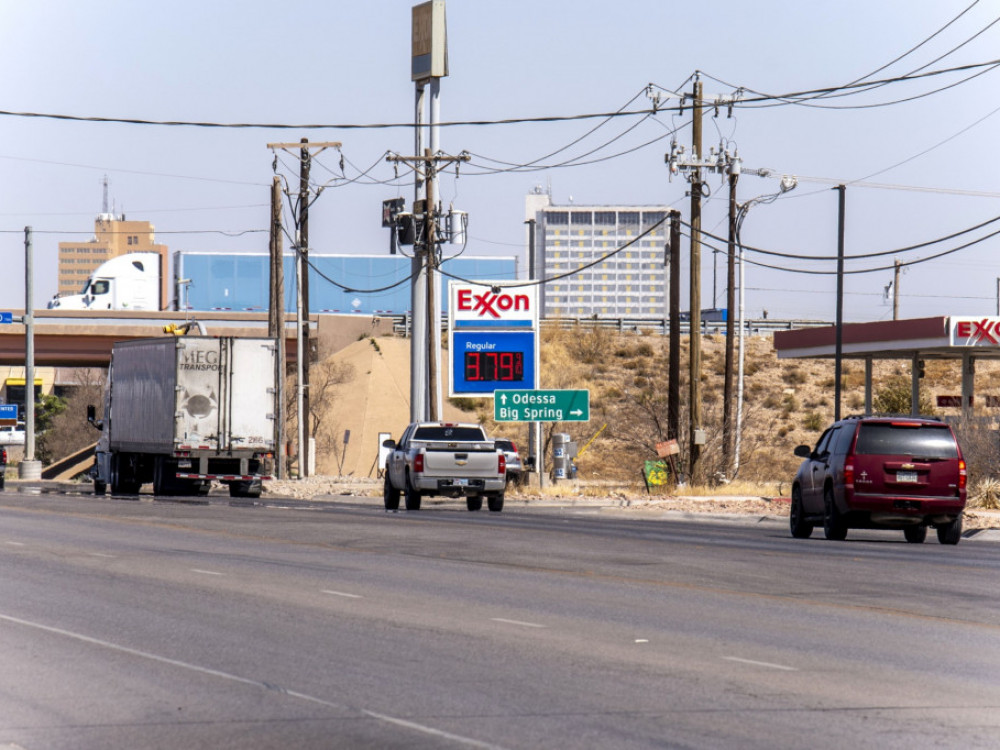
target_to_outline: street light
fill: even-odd
[[[738,341],[739,347],[737,396],[737,407],[733,471],[734,476],[738,473],[740,458],[744,389],[745,337],[745,275],[744,250],[741,239],[742,224],[752,206],[773,203],[777,198],[794,189],[797,185],[797,179],[790,175],[784,175],[781,180],[778,192],[753,198],[739,206],[737,211],[735,239],[739,250],[739,312],[738,316],[739,328]]]

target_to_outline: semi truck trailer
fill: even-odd
[[[88,421],[101,431],[92,472],[95,494],[137,494],[144,483],[152,483],[155,495],[206,495],[213,481],[227,484],[232,497],[258,497],[273,461],[275,447],[276,393],[276,342],[270,338],[188,336],[137,340],[114,343],[105,389],[103,415],[99,417],[95,405],[88,406]]]

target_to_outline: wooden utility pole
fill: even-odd
[[[669,324],[668,399],[668,438],[679,440],[680,414],[680,256],[681,249],[680,212],[675,210],[670,213],[670,260]]]
[[[691,211],[690,224],[691,228],[690,249],[690,305],[689,386],[690,402],[689,406],[690,422],[688,475],[691,483],[700,479],[700,455],[704,437],[702,427],[700,374],[701,370],[701,213],[702,186],[700,165],[692,169],[690,185]],[[692,118],[692,155],[697,165],[702,157],[702,82],[697,78],[694,84]]]
[[[321,152],[328,148],[341,148],[341,142],[328,142],[310,143],[305,137],[298,143],[269,143],[268,148],[272,150],[279,149],[289,151],[297,149],[299,153],[300,171],[298,206],[298,215],[296,221],[295,246],[297,268],[301,268],[301,273],[298,277],[297,311],[298,331],[297,357],[298,375],[297,417],[298,425],[298,474],[301,479],[311,474],[313,468],[309,463],[309,371],[311,348],[309,337],[308,258],[308,212],[310,200],[309,181],[312,151]]]
[[[284,479],[286,474],[284,417],[285,413],[284,394],[284,385],[286,365],[284,307],[283,247],[281,214],[282,208],[280,177],[276,176],[272,180],[271,195],[270,254],[270,295],[269,304],[268,335],[276,339],[275,385],[276,391],[274,439],[275,443],[275,470],[277,478]]]

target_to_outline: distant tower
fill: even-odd
[[[109,213],[109,180],[107,175],[104,175],[102,180],[103,192],[102,214],[106,214]]]

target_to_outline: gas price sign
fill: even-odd
[[[531,389],[535,387],[537,372],[537,338],[534,331],[475,331],[457,330],[452,332],[450,346],[451,374],[451,396],[472,395],[492,397],[497,388]]]

